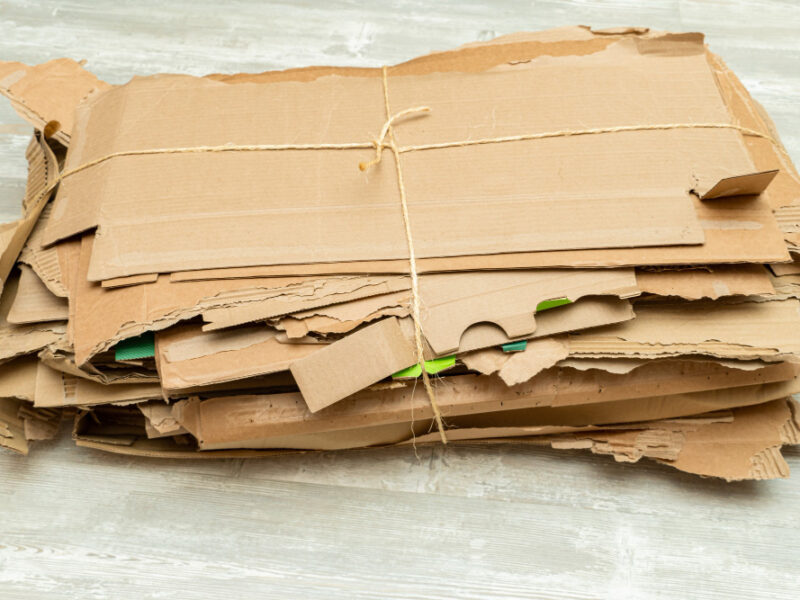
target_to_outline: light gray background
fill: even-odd
[[[420,599],[469,598],[613,599],[686,598],[800,598],[800,450],[785,451],[796,477],[788,481],[731,484],[689,476],[651,463],[620,465],[609,458],[531,448],[438,448],[370,451],[319,454],[250,461],[160,461],[125,458],[74,448],[69,440],[38,445],[27,459],[0,452],[0,599],[219,598]],[[791,154],[799,159],[800,3],[792,1],[681,1],[411,1],[199,2],[195,0],[34,2],[0,0],[0,59],[36,63],[63,56],[88,60],[88,68],[107,81],[121,84],[136,74],[257,71],[316,64],[379,65],[505,33],[571,24],[640,25],[679,31],[701,30],[774,119]],[[0,221],[17,217],[26,171],[24,152],[31,129],[0,101]]]

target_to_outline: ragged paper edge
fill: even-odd
[[[25,325],[58,321],[66,321],[68,317],[68,306],[65,300],[54,295],[44,284],[34,270],[23,264],[18,265],[20,276],[16,294],[7,317],[8,322],[15,325]]]

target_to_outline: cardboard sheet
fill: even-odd
[[[28,176],[23,204],[23,217],[13,223],[0,225],[0,294],[3,289],[18,257],[37,222],[52,193],[48,186],[53,182],[58,171],[58,163],[55,155],[43,136],[37,133],[31,141],[26,151],[28,162]]]
[[[797,368],[787,364],[774,365],[752,373],[709,363],[687,362],[671,362],[644,366],[627,375],[550,369],[522,385],[510,388],[494,377],[476,376],[453,376],[437,384],[437,401],[445,420],[463,415],[549,406],[558,407],[638,398],[672,396],[794,379]],[[207,447],[250,447],[261,439],[282,435],[341,430],[389,423],[430,422],[432,415],[428,398],[412,383],[362,391],[319,412],[312,413],[300,393],[223,397],[176,403],[176,417],[186,426],[184,419],[198,419],[203,429],[201,437]],[[569,386],[558,385],[569,380]]]
[[[50,125],[49,132],[51,136],[66,146],[69,142],[73,127],[75,107],[84,99],[92,94],[110,88],[109,84],[101,81],[75,61],[67,58],[60,58],[39,65],[31,66],[16,62],[0,62],[0,93],[8,98],[19,115],[40,131],[45,129],[45,125]]]
[[[66,321],[68,317],[68,308],[67,301],[54,295],[44,284],[35,272],[28,266],[20,264],[20,276],[16,294],[7,317],[9,323],[18,325],[56,321]]]
[[[171,391],[234,381],[288,370],[291,364],[316,352],[322,346],[311,343],[282,343],[274,331],[263,325],[219,332],[203,333],[199,326],[188,325],[169,329],[158,333],[156,337],[156,356],[158,370],[162,386]]]
[[[50,292],[58,297],[65,298],[68,294],[65,278],[59,258],[59,247],[75,244],[74,240],[57,246],[45,248],[42,243],[42,235],[52,208],[52,203],[48,203],[43,209],[36,223],[20,253],[18,261],[31,267]]]
[[[79,269],[74,284],[74,317],[69,321],[73,327],[75,359],[80,366],[97,353],[107,350],[121,340],[138,335],[149,330],[162,330],[181,321],[191,319],[214,307],[228,307],[232,309],[241,305],[271,303],[273,308],[268,314],[280,313],[278,306],[289,311],[306,308],[311,304],[322,305],[370,295],[390,292],[398,286],[405,287],[405,278],[390,277],[340,277],[317,279],[300,277],[249,279],[225,281],[170,282],[168,277],[161,277],[154,283],[109,289],[105,289],[86,280],[92,245],[92,236],[85,236],[81,245]],[[225,318],[223,310],[218,316]]]
[[[675,296],[690,300],[694,300],[706,298],[711,299],[735,295],[747,296],[773,294],[774,290],[766,270],[762,265],[717,265],[694,268],[686,268],[675,270],[654,270],[638,269],[636,273],[637,284],[642,292],[662,296]]]
[[[570,357],[656,357],[696,354],[735,359],[797,360],[800,355],[800,304],[796,299],[785,300],[731,304],[694,303],[658,304],[645,303],[636,306],[636,319],[606,328],[599,328],[590,332],[574,333],[569,336]]]
[[[37,370],[34,406],[38,408],[48,408],[70,406],[89,406],[108,403],[132,403],[162,398],[161,386],[157,383],[134,383],[123,385],[106,385],[85,379],[74,377],[51,368],[41,363]]]
[[[40,323],[21,325],[12,324],[7,320],[17,293],[19,277],[14,275],[7,283],[0,297],[0,363],[18,356],[35,352],[50,344],[58,342],[65,334],[66,326],[61,322]]]
[[[319,261],[403,258],[406,252],[401,227],[391,228],[397,219],[393,173],[385,162],[366,176],[346,167],[368,156],[368,151],[318,150],[308,157],[308,151],[184,154],[120,157],[64,181],[46,239],[51,241],[98,225],[93,197],[105,208],[89,277],[94,280],[158,271]],[[509,143],[408,153],[405,170],[419,257],[540,250],[699,243],[703,238],[688,192],[692,182],[754,172],[738,131],[721,129],[622,132],[611,144],[600,135],[518,142],[524,153]],[[561,128],[666,122],[725,122],[729,117],[709,68],[699,36],[675,36],[656,53],[649,42],[622,39],[599,52],[581,57],[549,57],[477,73],[443,73],[389,77],[390,93],[399,109],[420,102],[420,89],[433,110],[428,117],[406,120],[398,135],[408,144],[448,140],[465,121],[473,124],[469,135],[482,137]],[[291,82],[233,86],[180,77],[160,77],[138,80],[97,97],[84,111],[87,143],[73,144],[67,169],[118,150],[203,144],[295,142],[301,134],[311,143],[340,142],[343,136],[369,140],[384,120],[379,81],[373,77],[324,77],[301,85]],[[270,182],[276,198],[288,193],[302,202],[325,189],[318,225],[295,230],[279,211],[253,210],[246,191],[236,189],[236,183],[280,169],[285,175],[298,168],[307,173],[309,160],[321,166],[321,179],[284,177],[298,187],[283,189]],[[303,118],[282,120],[293,125],[288,138],[266,118],[267,132],[255,131],[250,122],[239,134],[235,116],[240,102],[268,107],[272,101],[302,112]],[[130,193],[146,202],[158,197],[177,212],[156,222],[124,213]],[[329,114],[312,103],[331,94],[377,99],[360,110]],[[180,122],[187,104],[225,106],[225,115],[198,130],[195,123]],[[162,194],[166,186],[194,199],[191,225],[196,235],[174,236],[174,227],[188,227],[178,196],[167,203]],[[486,124],[481,101],[466,113],[462,102],[455,111],[452,90],[478,98],[492,90],[485,103],[503,117]],[[268,256],[257,240],[239,228],[233,240],[223,222],[246,212],[253,231],[271,242]],[[503,222],[537,223],[534,230],[497,230],[486,210],[498,218],[511,208],[510,199],[515,197],[514,218]],[[153,131],[137,129],[135,136],[102,137],[100,131],[119,128],[126,120],[151,123]],[[620,111],[618,104],[597,99],[621,87],[644,98]],[[532,81],[538,110],[522,110],[519,97],[504,90],[525,88]],[[452,241],[442,229],[426,233],[446,206],[448,220],[459,219]],[[210,172],[230,172],[224,190],[217,190],[204,178]],[[368,209],[370,227],[360,232],[351,212]],[[541,176],[559,169],[583,175],[566,182]],[[491,196],[492,177],[503,179],[504,200]],[[211,255],[190,241],[214,238],[216,251]],[[137,114],[150,106],[146,98],[159,94],[159,113]],[[583,214],[595,227],[585,230],[568,215]],[[692,94],[677,94],[675,76],[692,86]],[[145,249],[133,244],[145,228],[152,243]],[[533,172],[514,162],[524,156],[541,167]],[[614,152],[624,152],[626,171],[606,176],[621,164]],[[564,95],[565,80],[582,87],[580,93]],[[86,194],[85,186],[95,187],[100,176],[104,193]],[[646,197],[646,211],[631,210],[630,204]],[[202,199],[214,197],[214,206],[227,206],[225,216]],[[164,174],[180,178],[181,186],[168,186]],[[475,177],[450,177],[455,166]],[[639,189],[639,199],[625,198],[624,189]],[[370,248],[369,257],[353,245],[354,240]],[[588,212],[602,205],[605,212],[593,219]],[[320,136],[319,120],[334,124]],[[666,149],[674,143],[683,148],[679,155]],[[503,174],[511,167],[516,175],[510,179]],[[219,192],[230,195],[230,201],[220,201]],[[368,208],[358,199],[366,197],[372,199]],[[589,195],[605,201],[585,203]],[[84,208],[70,210],[70,201]],[[235,176],[243,168],[249,177]],[[564,79],[565,69],[576,76]],[[632,106],[645,113],[631,114]]]
[[[35,357],[28,356],[16,359],[0,365],[0,398],[14,398],[26,400],[32,402],[35,394],[36,384],[37,361]]]

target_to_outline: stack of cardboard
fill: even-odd
[[[699,35],[576,27],[508,36],[380,69],[316,68],[201,78],[162,74],[111,87],[66,58],[37,66],[0,63],[0,90],[36,129],[27,152],[30,169],[22,219],[0,229],[0,361],[0,444],[26,453],[29,441],[53,436],[64,413],[74,417],[77,444],[115,452],[156,456],[223,457],[425,443],[530,443],[589,450],[630,462],[646,456],[689,472],[732,479],[787,477],[781,445],[799,442],[800,420],[790,395],[800,390],[800,269],[790,253],[800,253],[800,179],[764,112]],[[422,334],[424,365],[415,342],[415,326]],[[419,381],[429,374],[435,399]],[[435,407],[443,417],[443,432],[436,427]]]

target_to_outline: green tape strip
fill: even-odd
[[[526,350],[527,346],[527,340],[520,340],[522,341],[512,342],[502,345],[501,347],[504,352],[518,352]]]
[[[444,357],[431,360],[424,362],[426,371],[430,376],[455,366],[456,360],[455,354],[452,356]],[[393,378],[414,378],[419,377],[422,373],[421,365],[418,363],[392,375]]]
[[[153,332],[145,332],[142,335],[124,340],[118,343],[115,348],[115,360],[119,361],[140,359],[154,357],[155,353],[155,341]]]
[[[568,298],[558,298],[556,299],[546,300],[539,303],[537,307],[536,311],[539,312],[560,306],[572,303]]]

